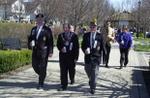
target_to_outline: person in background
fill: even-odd
[[[99,25],[97,28],[97,32],[100,33],[101,33],[101,27]]]
[[[28,45],[29,49],[32,49],[32,66],[34,70],[39,76],[39,82],[37,88],[38,89],[44,89],[44,79],[45,81],[47,67],[48,57],[52,57],[53,51],[53,38],[51,29],[49,27],[45,26],[44,19],[44,15],[40,13],[36,15],[36,26],[32,28],[31,33],[28,40]]]
[[[59,91],[66,90],[68,86],[68,73],[69,71],[69,75],[71,83],[72,84],[74,84],[75,80],[75,64],[78,59],[79,53],[79,44],[77,35],[74,33],[70,25],[71,24],[64,24],[63,26],[64,32],[60,33],[58,36],[57,43],[57,47],[59,51],[59,57],[60,69],[60,73],[61,87],[58,89]]]
[[[70,32],[75,32],[74,27],[73,25],[70,25]]]
[[[131,33],[128,32],[128,28],[126,27],[124,27],[123,30],[123,32],[119,34],[118,40],[120,52],[120,70],[123,66],[126,67],[128,63],[128,57],[129,51],[132,45],[132,37]]]
[[[119,37],[119,34],[123,31],[119,28],[117,31],[117,33],[115,35],[115,40],[117,41]]]
[[[103,46],[103,38],[100,32],[99,34],[97,31],[97,24],[95,22],[91,22],[90,25],[90,32],[85,33],[83,36],[83,38],[81,46],[82,50],[85,55],[84,59],[85,65],[85,71],[87,75],[89,80],[90,92],[92,94],[96,93],[95,92],[96,86],[97,77],[99,72],[99,66],[100,62],[101,52],[102,51],[104,47]]]
[[[104,61],[106,65],[106,67],[110,67],[108,66],[110,53],[111,49],[111,45],[115,40],[115,35],[114,30],[111,26],[111,23],[109,22],[107,22],[107,25],[105,29],[107,29],[105,31],[107,32],[102,32],[106,34],[104,34],[105,36],[104,35],[105,39],[104,37],[105,41],[105,44],[106,52],[104,56]]]

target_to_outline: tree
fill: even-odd
[[[54,20],[58,20],[62,22],[63,23],[67,22],[71,23],[76,26],[83,23],[84,21],[88,21],[95,17],[97,17],[99,21],[101,21],[103,20],[103,16],[106,16],[113,11],[110,9],[113,9],[106,0],[61,0],[61,3],[60,0],[50,0],[52,1],[46,0],[39,0],[42,2],[40,2],[42,10],[42,12],[46,15],[48,19]],[[107,10],[107,14],[106,12],[105,10]],[[98,6],[95,6],[96,5]]]
[[[18,17],[20,23],[21,20],[21,17],[24,13],[25,15],[25,7],[22,1],[21,0],[17,0],[13,5],[12,3],[12,7],[11,11]]]

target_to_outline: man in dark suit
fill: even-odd
[[[68,85],[68,71],[69,73],[70,78],[71,82],[72,85],[75,81],[75,63],[78,59],[79,51],[79,44],[77,35],[73,32],[70,31],[71,29],[69,24],[64,24],[63,26],[64,32],[60,34],[59,34],[57,42],[57,47],[59,51],[59,58],[60,66],[61,84],[61,88],[57,89],[60,90],[66,90]]]
[[[104,47],[103,46],[103,38],[100,32],[99,34],[96,30],[97,30],[97,26],[95,22],[91,22],[90,25],[90,32],[84,34],[81,48],[85,55],[85,70],[87,75],[89,79],[90,91],[91,94],[94,94],[95,93],[96,85],[97,77],[99,69],[100,60],[101,52],[102,51]]]
[[[29,49],[32,49],[33,50],[32,55],[32,65],[34,70],[39,76],[39,81],[37,89],[43,89],[44,82],[46,75],[47,65],[48,57],[51,57],[53,53],[53,38],[51,29],[45,26],[44,23],[44,18],[43,14],[39,14],[37,15],[36,16],[36,26],[32,28],[31,33],[29,37],[28,42]]]

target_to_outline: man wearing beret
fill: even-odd
[[[46,26],[45,27],[44,19],[44,15],[40,13],[36,15],[36,26],[32,28],[31,33],[28,39],[28,45],[29,49],[32,49],[32,66],[34,70],[39,76],[39,80],[38,84],[37,89],[44,89],[43,86],[44,86],[44,82],[46,75],[47,65],[48,57],[51,57],[53,53],[53,38],[51,29]]]
[[[101,52],[102,51],[104,47],[103,46],[103,38],[100,32],[99,34],[97,31],[97,24],[95,22],[91,22],[90,25],[90,32],[85,33],[83,37],[83,40],[81,46],[83,53],[84,51],[85,57],[84,56],[85,64],[85,70],[87,75],[89,79],[90,91],[91,94],[94,94],[95,93],[96,85],[97,77],[99,69],[100,60]]]

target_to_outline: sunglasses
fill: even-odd
[[[90,28],[96,28],[96,26],[90,26]]]

